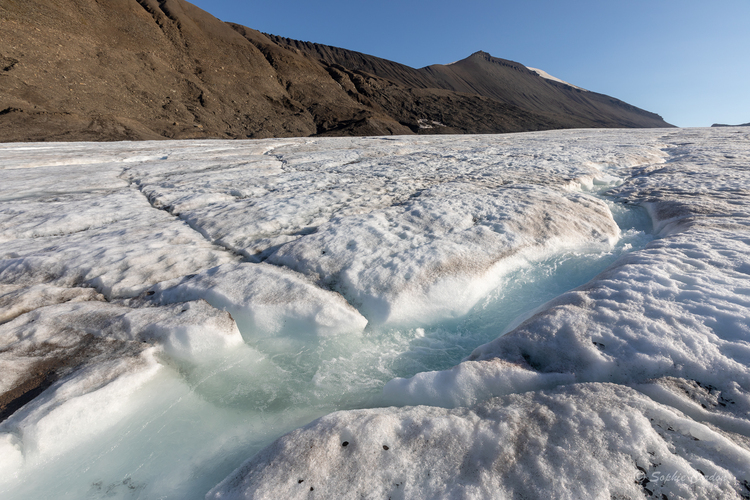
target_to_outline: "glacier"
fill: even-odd
[[[570,130],[503,135],[166,141],[153,142],[0,144],[0,494],[5,498],[517,498],[750,498],[750,135],[744,128],[641,130]]]

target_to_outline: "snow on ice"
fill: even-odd
[[[0,145],[0,492],[6,498],[169,498],[384,497],[507,498],[522,495],[573,498],[750,498],[750,136],[740,128],[669,130],[578,130],[491,136],[471,136]]]

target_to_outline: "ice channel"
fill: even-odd
[[[394,377],[408,377],[422,371],[446,369],[456,364],[478,346],[493,339],[536,308],[565,291],[585,283],[627,251],[642,248],[651,238],[650,218],[643,209],[612,203],[605,198],[622,233],[615,247],[592,247],[520,259],[509,265],[498,286],[463,317],[444,320],[436,324],[407,328],[369,327],[361,334],[315,337],[274,337],[254,341],[196,364],[172,362],[132,393],[128,406],[113,411],[121,412],[118,423],[93,439],[75,433],[67,434],[65,426],[38,431],[56,434],[55,441],[65,453],[43,450],[28,450],[23,473],[14,481],[0,486],[4,498],[201,498],[243,461],[281,435],[316,418],[336,410],[390,405],[381,389]]]

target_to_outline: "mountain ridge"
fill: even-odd
[[[711,125],[713,127],[741,127],[750,126],[750,122],[747,123],[735,125],[725,124],[716,123]]]
[[[24,1],[9,0],[0,6],[0,141],[188,139],[193,138],[249,138],[342,135],[382,135],[424,133],[496,133],[580,127],[670,126],[659,117],[602,94],[575,96],[573,88],[544,79],[517,63],[514,69],[498,70],[500,60],[480,51],[457,63],[416,69],[395,62],[343,49],[270,35],[239,25],[222,21],[184,0],[108,0],[106,7],[93,0]]]

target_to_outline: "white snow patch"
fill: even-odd
[[[586,91],[588,90],[578,87],[558,78],[555,77],[540,69],[529,67],[526,68],[536,73],[543,78],[561,83],[562,83],[578,90]]]

